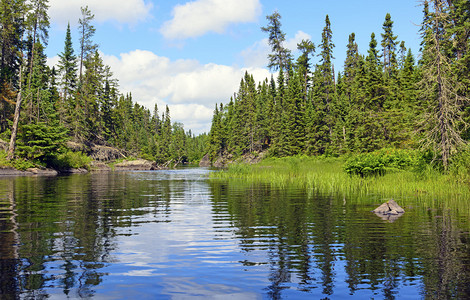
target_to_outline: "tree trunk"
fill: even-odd
[[[20,114],[21,104],[22,100],[21,91],[20,89],[17,96],[17,100],[15,110],[14,118],[11,136],[8,153],[7,159],[9,160],[13,159],[14,155],[15,147],[16,143],[16,139]]]
[[[14,118],[11,136],[8,153],[7,158],[9,160],[13,159],[16,144],[16,140],[20,115],[21,106],[22,98],[22,91],[21,93],[22,87],[21,83],[22,81],[22,69],[20,66],[20,78],[19,80],[20,84],[19,91],[18,91],[16,104]]]

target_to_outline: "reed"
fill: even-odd
[[[230,165],[227,170],[211,173],[212,178],[245,180],[266,183],[276,187],[284,187],[288,185],[297,185],[323,193],[334,193],[344,195],[357,195],[353,198],[362,199],[370,199],[364,201],[375,201],[382,198],[411,199],[415,202],[423,201],[428,203],[433,202],[454,203],[461,207],[469,208],[468,201],[470,194],[469,185],[458,180],[452,175],[447,175],[431,169],[420,173],[409,170],[399,170],[382,175],[363,177],[355,175],[348,175],[343,169],[344,159],[340,158],[292,157],[285,158],[269,158],[255,165],[241,164]]]

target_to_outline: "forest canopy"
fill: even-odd
[[[67,152],[66,143],[71,142],[87,145],[96,144],[120,148],[131,156],[139,156],[162,163],[170,160],[180,162],[199,160],[205,147],[205,134],[197,137],[190,132],[185,132],[182,124],[171,122],[169,107],[165,107],[162,112],[156,104],[152,111],[134,101],[132,94],[122,94],[119,90],[118,78],[114,78],[111,68],[103,63],[98,44],[94,40],[95,31],[93,14],[88,7],[82,7],[78,27],[73,29],[68,25],[65,37],[63,51],[58,54],[60,59],[57,67],[48,67],[44,51],[48,41],[48,31],[50,26],[48,12],[48,0],[0,0],[0,138],[9,142],[9,158],[18,157],[37,161],[48,166],[62,154]],[[75,32],[78,36],[79,45],[73,45],[71,35]]]
[[[281,14],[277,11],[266,17],[266,25],[260,29],[267,35],[271,52],[268,57],[268,67],[274,72],[271,77],[257,83],[248,72],[242,77],[238,91],[226,104],[216,104],[210,133],[197,136],[185,131],[181,123],[172,123],[169,108],[154,107],[152,111],[134,101],[131,93],[124,94],[119,91],[119,82],[109,66],[105,65],[95,41],[94,14],[86,7],[82,7],[77,28],[68,27],[57,67],[48,67],[45,52],[49,36],[48,0],[0,0],[0,140],[9,141],[8,158],[24,158],[48,165],[70,151],[65,145],[71,142],[87,145],[95,144],[120,148],[131,156],[143,157],[160,163],[198,161],[206,152],[212,162],[221,157],[265,152],[274,157],[301,155],[320,155],[335,156],[372,152],[383,148],[418,149],[444,170],[465,150],[469,139],[470,55],[470,3],[465,0],[435,0],[422,2],[423,20],[420,26],[421,47],[418,53],[414,53],[393,32],[394,21],[390,14],[385,14],[380,33],[371,33],[368,49],[359,49],[355,33],[340,38],[348,41],[345,62],[337,73],[334,64],[335,38],[329,16],[325,17],[324,29],[318,35],[318,42],[303,40],[297,46],[300,54],[296,58],[286,46]],[[72,37],[77,34],[79,45],[72,44]]]
[[[470,75],[470,3],[464,0],[446,1],[422,1],[423,19],[420,30],[421,46],[418,56],[412,53],[393,31],[394,23],[391,14],[386,14],[380,34],[371,33],[368,49],[359,49],[353,32],[348,38],[346,58],[341,72],[336,73],[332,60],[334,56],[334,36],[328,14],[319,44],[306,39],[297,45],[301,55],[295,59],[289,49],[285,47],[285,34],[282,30],[281,16],[278,11],[267,17],[267,26],[261,28],[268,36],[271,53],[268,57],[270,69],[279,73],[257,84],[248,72],[241,80],[239,89],[227,104],[216,105],[209,137],[209,152],[211,159],[230,154],[238,156],[248,153],[267,151],[271,156],[278,157],[297,155],[339,155],[371,152],[382,148],[417,149],[431,154],[432,160],[446,170],[453,157],[464,149],[470,137],[468,126],[469,117]],[[313,66],[311,61],[315,55],[320,61]]]

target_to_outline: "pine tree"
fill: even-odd
[[[396,71],[397,61],[396,55],[396,51],[397,41],[396,43],[397,36],[393,35],[393,22],[389,13],[387,13],[383,25],[384,34],[381,34],[382,38],[381,46],[383,47],[383,67],[386,74],[390,76],[393,71]]]
[[[79,20],[80,45],[79,75],[79,80],[80,84],[82,81],[83,67],[87,59],[88,61],[89,56],[93,55],[97,49],[97,45],[93,43],[92,38],[94,36],[96,29],[91,23],[94,19],[94,16],[87,6],[81,8],[81,17]]]
[[[355,33],[350,33],[347,48],[346,57],[344,65],[344,78],[347,89],[351,88],[355,79],[358,63],[359,57],[358,46],[355,40]],[[347,94],[349,101],[351,101],[352,93],[348,89]]]
[[[273,87],[277,87],[276,91],[271,90],[274,97],[274,104],[272,112],[271,121],[270,131],[272,139],[271,140],[271,146],[270,151],[274,156],[278,156],[280,149],[282,141],[281,132],[282,134],[282,118],[284,105],[284,101],[286,93],[286,82],[283,70],[281,69],[278,76],[277,81],[277,85],[272,84]]]
[[[269,22],[268,27],[262,27],[261,30],[269,34],[269,44],[272,50],[272,53],[268,55],[269,62],[268,67],[273,71],[280,70],[287,71],[291,63],[292,56],[290,50],[284,47],[283,43],[285,42],[285,33],[281,29],[282,25],[280,21],[281,17],[277,11],[272,14],[266,17]]]
[[[334,46],[332,39],[331,23],[330,22],[328,14],[325,19],[325,26],[322,32],[322,42],[319,47],[321,50],[320,55],[320,64],[318,65],[314,74],[314,102],[316,113],[315,130],[316,132],[315,143],[316,152],[320,154],[326,153],[330,144],[335,120],[334,112],[335,89],[334,69],[332,63]]]
[[[20,66],[23,61],[22,59],[23,34],[25,30],[25,26],[24,21],[27,9],[26,1],[22,0],[15,1],[5,0],[0,0],[0,41],[1,45],[0,62],[0,89],[6,93],[10,90],[14,90],[18,87],[19,83],[18,79],[19,75]]]
[[[208,149],[210,160],[213,161],[223,152],[224,144],[223,146],[222,128],[223,124],[222,123],[222,113],[219,109],[216,103],[213,116],[211,128],[209,135],[208,143],[209,143]]]
[[[37,41],[43,42],[41,43],[47,46],[48,42],[48,30],[50,26],[49,17],[47,13],[49,7],[48,4],[48,0],[31,0],[30,6],[32,8],[27,18],[27,26],[29,30],[32,41],[31,58],[35,56],[35,48]],[[33,67],[34,60],[32,58],[29,65],[29,72],[30,74],[28,82],[28,88],[31,82],[31,75]]]
[[[68,24],[66,33],[64,49],[63,52],[59,54],[59,58],[58,69],[61,75],[62,99],[63,99],[64,113],[70,113],[69,106],[70,105],[69,101],[76,87],[77,81],[77,57],[75,56],[72,41],[70,26],[70,24]]]
[[[303,98],[302,81],[302,74],[298,72],[295,72],[288,84],[286,96],[284,100],[282,119],[282,128],[279,149],[280,156],[290,156],[299,154],[304,150],[305,142],[305,126],[304,121],[305,119],[304,114],[305,110]]]
[[[310,55],[315,52],[315,46],[313,42],[309,40],[302,40],[302,42],[296,45],[298,49],[302,53],[297,60],[297,67],[302,76],[303,97],[306,101],[307,94],[310,87],[311,75],[310,77],[311,72]]]
[[[258,86],[256,98],[255,126],[255,144],[254,151],[261,151],[265,149],[268,145],[269,137],[269,117],[268,104],[267,104],[269,100],[268,83],[267,79]]]

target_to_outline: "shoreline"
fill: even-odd
[[[30,168],[26,170],[19,170],[12,167],[0,167],[0,178],[9,177],[34,176],[58,176],[78,174],[84,174],[98,172],[128,171],[142,171],[159,170],[168,169],[168,167],[163,166],[159,166],[154,162],[142,159],[138,159],[136,160],[130,160],[110,165],[99,161],[93,161],[90,165],[90,169],[83,168],[73,169],[75,168],[58,170],[49,168]]]

